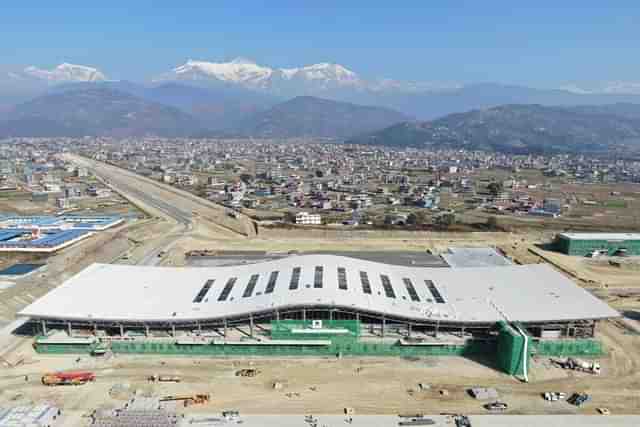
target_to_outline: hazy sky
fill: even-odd
[[[338,62],[366,77],[385,77],[408,80],[469,82],[490,81],[551,87],[570,82],[626,80],[640,82],[640,1],[565,0],[561,1],[435,1],[344,0],[250,1],[182,1],[114,0],[98,2],[67,0],[58,2],[5,0],[0,10],[0,62],[4,65],[32,65],[48,67],[64,62],[96,66],[113,78],[141,80],[168,70],[190,58],[215,61],[242,56],[274,67],[288,67],[321,62]]]

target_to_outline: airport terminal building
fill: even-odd
[[[617,317],[618,313],[548,265],[541,264],[459,268],[424,268],[393,265],[334,255],[299,255],[261,263],[210,268],[179,268],[94,264],[24,309],[20,314],[29,317],[40,335],[39,342],[43,349],[52,349],[58,344],[81,345],[77,335],[90,336],[90,345],[107,342],[111,347],[126,352],[162,352],[184,354],[242,354],[247,351],[259,354],[390,354],[462,354],[469,351],[487,351],[485,346],[495,347],[496,336],[504,334],[512,341],[520,339],[587,340],[593,337],[598,320]],[[51,331],[65,331],[67,338],[60,338]],[[136,347],[138,342],[156,342],[146,347]]]

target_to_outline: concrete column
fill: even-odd
[[[67,324],[68,334],[71,338],[72,334],[72,327],[71,322],[68,322]]]
[[[123,324],[119,324],[120,336],[120,337],[124,337],[124,329]]]
[[[254,325],[253,316],[250,314],[249,318],[250,322],[250,337],[253,337],[254,335]]]
[[[41,325],[42,333],[45,337],[47,334],[47,329],[46,322],[45,320],[41,320]]]
[[[330,309],[329,312],[329,319],[330,321],[333,320],[333,314],[334,310],[332,309]]]
[[[148,338],[150,334],[149,326],[145,324],[144,326],[145,330],[145,334]]]
[[[201,336],[202,333],[202,327],[200,323],[201,322],[197,322],[197,326],[198,332]]]
[[[276,321],[279,321],[280,319],[279,311],[277,310],[275,310]]]
[[[98,328],[96,323],[94,323],[93,326],[94,335],[97,336]]]
[[[306,309],[302,309],[302,320],[305,321],[306,321]]]
[[[407,326],[407,338],[411,338],[412,327],[410,323],[408,323]]]
[[[381,337],[384,337],[385,331],[386,322],[386,318],[384,317],[382,318],[381,333]]]
[[[225,341],[226,341],[227,335],[227,319],[224,319],[224,326],[223,333]]]
[[[175,324],[173,324],[171,325],[172,329],[172,337],[174,337],[175,339],[176,335],[176,329]]]

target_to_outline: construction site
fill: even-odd
[[[288,426],[509,425],[616,426],[639,425],[640,325],[634,313],[640,313],[636,270],[630,266],[616,267],[603,258],[587,259],[546,250],[542,244],[553,240],[553,233],[444,233],[304,231],[263,229],[245,217],[229,218],[224,209],[173,189],[89,160],[77,159],[115,191],[148,216],[64,249],[48,260],[46,267],[1,293],[0,319],[6,326],[0,336],[0,427],[59,412],[51,426],[219,425],[230,424]],[[473,397],[468,390],[479,387],[496,390],[487,401]],[[484,406],[495,402],[507,404],[500,415],[490,415],[501,405]]]

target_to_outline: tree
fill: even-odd
[[[498,222],[497,218],[494,216],[490,216],[489,218],[488,216],[486,223],[486,227],[490,230],[497,230],[499,229]]]
[[[503,191],[503,184],[499,182],[491,182],[487,187],[488,191],[494,196],[496,196]]]
[[[447,229],[456,223],[456,216],[454,212],[446,212],[439,215],[434,218],[434,222],[437,227],[443,229]]]
[[[418,210],[410,213],[407,218],[407,224],[412,225],[423,225],[427,223],[429,219],[427,213],[423,210]]]
[[[253,181],[254,177],[250,174],[246,173],[244,173],[240,175],[240,180],[248,184]]]

